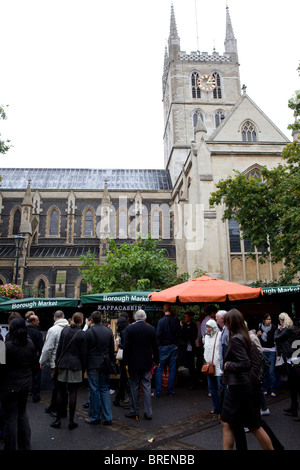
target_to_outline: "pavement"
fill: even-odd
[[[128,410],[124,405],[117,407],[112,404],[113,420],[111,426],[85,424],[84,418],[88,417],[88,410],[82,406],[88,401],[88,388],[85,381],[79,390],[75,420],[78,424],[77,428],[69,431],[67,418],[62,419],[62,425],[60,429],[54,429],[49,424],[55,419],[44,411],[50,401],[51,390],[44,390],[41,395],[41,402],[33,403],[30,397],[28,403],[28,412],[32,434],[31,438],[32,450],[39,451],[84,451],[95,450],[102,451],[103,458],[117,458],[110,456],[135,455],[146,455],[159,453],[176,455],[181,454],[199,456],[199,451],[222,451],[222,428],[218,416],[211,414],[212,404],[205,384],[200,383],[199,387],[193,390],[187,390],[185,380],[178,380],[175,390],[175,396],[168,397],[164,388],[160,398],[153,397],[153,420],[144,419],[142,396],[140,400],[140,417],[138,421],[124,417]],[[267,422],[286,450],[300,450],[300,422],[295,422],[293,418],[284,414],[283,409],[288,408],[290,403],[288,390],[283,386],[275,398],[266,398],[271,415],[264,417]],[[255,438],[251,433],[247,433],[248,450],[262,450]],[[0,440],[0,451],[4,443]],[[111,395],[112,402],[115,395]]]

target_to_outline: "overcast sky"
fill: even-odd
[[[35,0],[0,0],[1,44],[0,104],[7,105],[7,121],[0,121],[1,138],[10,139],[13,146],[6,155],[0,155],[0,167],[89,168],[163,168],[163,134],[162,77],[165,45],[169,34],[171,0]],[[300,0],[227,0],[239,53],[241,84],[246,84],[248,95],[287,137],[291,139],[291,132],[286,128],[293,120],[292,112],[288,107],[288,100],[300,86],[299,76],[296,70],[299,63],[299,22]],[[197,50],[212,53],[214,46],[221,55],[224,51],[226,0],[173,0],[178,32],[181,42],[181,50],[189,52]]]

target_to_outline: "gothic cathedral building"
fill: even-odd
[[[222,222],[222,207],[213,208],[209,207],[209,198],[219,180],[234,174],[234,170],[249,174],[258,175],[262,166],[275,167],[281,160],[282,150],[290,141],[252,100],[240,82],[238,51],[228,7],[226,7],[226,30],[223,56],[214,50],[211,54],[198,51],[187,53],[181,50],[173,5],[171,11],[169,40],[166,47],[162,80],[164,125],[164,169],[153,170],[93,169],[75,169],[17,168],[0,169],[2,179],[0,191],[0,283],[14,282],[16,274],[16,259],[15,238],[19,231],[25,239],[18,261],[17,280],[30,297],[42,292],[45,297],[79,297],[86,287],[77,269],[82,265],[79,256],[90,251],[103,263],[109,238],[114,238],[117,244],[134,242],[141,235],[161,239],[160,246],[166,248],[166,254],[177,263],[179,273],[188,273],[192,277],[200,270],[210,275],[243,284],[249,284],[257,280],[269,281],[278,278],[281,265],[259,264],[259,248],[255,259],[248,257],[249,241],[241,239],[239,227],[234,220]]]

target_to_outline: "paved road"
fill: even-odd
[[[113,450],[117,455],[120,450],[125,456],[134,451],[144,451],[143,455],[156,451],[181,451],[187,453],[197,453],[201,450],[222,450],[222,432],[220,421],[210,414],[211,406],[211,399],[208,395],[205,387],[190,391],[186,390],[184,383],[176,387],[176,393],[174,397],[168,397],[164,392],[159,399],[153,398],[153,419],[150,421],[143,418],[142,399],[139,422],[125,417],[126,409],[113,406],[113,424],[109,426],[98,425],[92,426],[85,423],[84,418],[88,416],[87,410],[81,405],[88,400],[88,390],[85,384],[79,391],[77,406],[76,419],[79,425],[75,430],[69,431],[67,425],[67,419],[62,419],[62,428],[54,429],[49,425],[54,419],[43,411],[50,399],[50,391],[42,392],[42,400],[38,403],[28,402],[28,410],[32,432],[32,450],[102,450],[104,456],[111,456]],[[287,390],[283,389],[275,399],[268,398],[269,408],[271,412],[265,419],[284,446],[286,450],[300,450],[300,423],[285,415],[282,410],[289,406],[289,396]],[[247,439],[249,450],[261,450],[253,435],[249,432]],[[0,441],[0,450],[4,447]]]

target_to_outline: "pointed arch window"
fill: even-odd
[[[240,231],[238,222],[234,219],[230,219],[228,223],[229,233],[230,252],[233,253],[237,253],[241,252],[241,244]]]
[[[85,235],[92,236],[93,234],[93,214],[91,210],[87,210],[85,214],[85,218],[84,233]]]
[[[213,91],[213,98],[217,99],[221,99],[222,97],[221,79],[221,77],[219,73],[217,72],[213,72],[212,75],[216,80],[217,85],[215,89]]]
[[[161,214],[159,211],[155,210],[152,215],[151,234],[153,238],[159,238],[161,235]]]
[[[118,215],[118,237],[121,238],[127,238],[127,212],[124,210],[120,210],[119,214]]]
[[[241,130],[243,143],[244,142],[256,142],[257,140],[257,133],[256,129],[254,125],[251,121],[246,121],[243,125]]]
[[[219,127],[222,122],[225,118],[225,114],[223,110],[217,110],[215,114],[215,124],[216,128]]]
[[[262,171],[261,173],[262,167],[259,165],[253,165],[247,170],[243,173],[247,176],[248,180],[250,176],[251,177],[255,179],[260,179],[264,180],[264,179],[262,175]]]
[[[13,219],[13,226],[12,233],[13,235],[17,235],[20,228],[21,218],[21,211],[18,209],[17,209],[14,214]]]
[[[192,96],[194,98],[201,98],[201,91],[198,85],[197,86],[197,81],[200,75],[198,72],[194,71],[191,76],[191,80]]]
[[[87,283],[82,281],[80,283],[80,289],[79,287],[80,295],[87,293]]]
[[[55,236],[59,235],[58,234],[58,221],[59,219],[57,210],[54,209],[51,213],[50,218],[50,235]]]
[[[38,297],[40,297],[45,298],[46,286],[46,285],[43,279],[40,279],[38,283]]]

